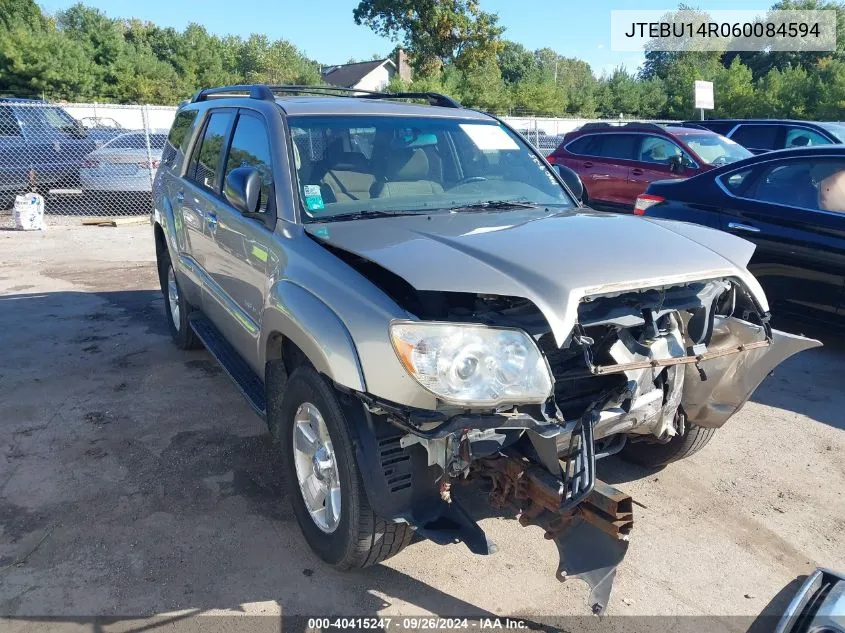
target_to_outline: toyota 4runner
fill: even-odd
[[[183,350],[203,345],[217,358],[258,414],[266,418],[288,481],[297,520],[309,545],[324,561],[340,568],[365,567],[397,554],[415,534],[441,544],[464,542],[474,553],[490,554],[495,548],[453,491],[459,485],[484,479],[493,506],[515,508],[523,525],[539,524],[560,549],[557,577],[578,576],[591,587],[588,603],[597,614],[604,611],[617,565],[625,553],[633,519],[631,498],[596,479],[596,460],[615,453],[639,463],[660,466],[698,451],[745,402],[769,371],[791,354],[819,343],[771,329],[766,296],[746,267],[754,246],[736,237],[700,226],[590,211],[578,202],[580,181],[564,167],[553,168],[524,139],[493,116],[465,108],[441,94],[383,94],[291,86],[234,86],[200,91],[177,111],[154,186],[153,223],[160,279],[172,338]]]

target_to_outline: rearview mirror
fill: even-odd
[[[259,205],[262,181],[259,171],[253,167],[242,167],[232,170],[226,178],[224,189],[224,194],[228,202],[240,212],[244,214],[256,213]]]
[[[674,155],[669,158],[668,163],[671,174],[672,173],[678,174],[683,172],[684,168],[684,158],[680,155]]]
[[[573,170],[563,165],[554,165],[561,178],[576,198],[579,201],[583,201],[584,193],[584,186],[578,174]]]

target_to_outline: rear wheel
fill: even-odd
[[[685,432],[681,435],[676,435],[666,444],[642,442],[628,442],[620,452],[620,457],[627,461],[649,467],[660,467],[682,459],[699,451],[710,441],[717,429],[701,427],[687,422]]]
[[[356,460],[348,428],[348,424],[331,386],[308,364],[297,368],[283,386],[284,392],[278,411],[269,407],[271,432],[280,451],[286,478],[291,484],[291,494],[295,515],[305,538],[312,550],[324,561],[340,569],[364,567],[378,563],[398,553],[410,542],[414,532],[408,524],[388,521],[376,515],[369,503]],[[268,391],[273,392],[275,385],[267,384]]]
[[[168,253],[165,251],[160,255],[159,272],[163,292],[165,299],[165,311],[171,336],[175,344],[182,350],[199,349],[202,345],[188,322],[188,317],[194,309],[186,300],[180,288]]]

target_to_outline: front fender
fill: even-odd
[[[337,314],[322,301],[306,289],[288,280],[282,280],[273,285],[262,320],[259,350],[261,367],[265,367],[268,339],[275,333],[281,334],[298,346],[318,371],[336,383],[359,392],[367,391],[356,347],[349,332]]]

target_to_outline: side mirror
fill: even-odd
[[[674,155],[669,158],[668,162],[669,168],[671,173],[678,174],[682,173],[684,169],[684,158],[680,155]]]
[[[578,174],[573,170],[563,165],[555,165],[556,170],[561,178],[573,194],[574,194],[578,201],[583,201],[584,193],[584,186]]]
[[[262,179],[258,170],[253,167],[241,167],[232,170],[226,178],[224,186],[224,194],[228,202],[243,214],[257,213],[260,198]]]

